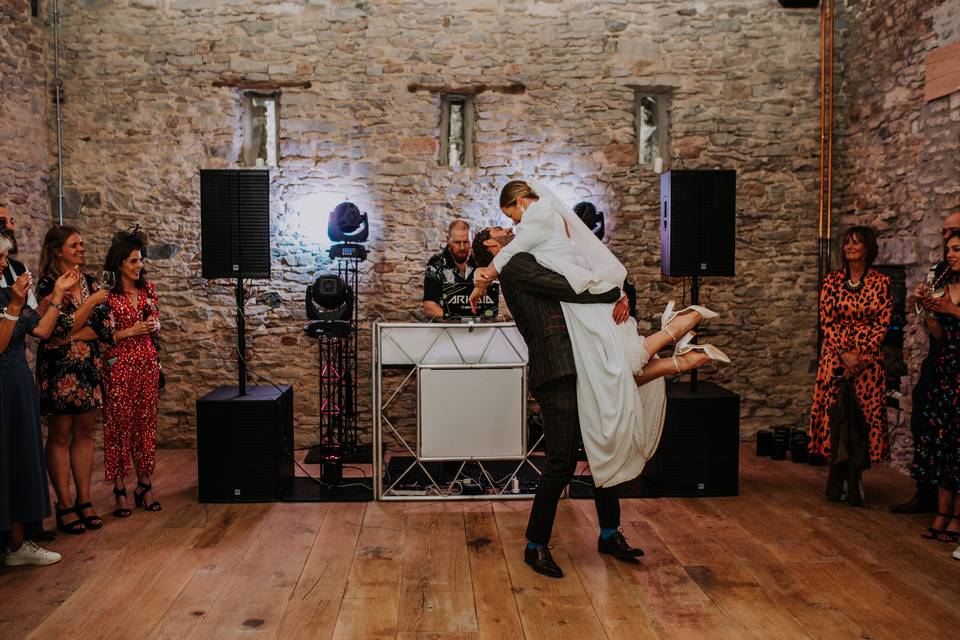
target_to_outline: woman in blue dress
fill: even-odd
[[[0,531],[9,532],[4,562],[6,566],[54,564],[61,559],[61,555],[41,548],[31,541],[25,540],[23,523],[40,521],[50,515],[48,487],[45,472],[36,387],[25,357],[25,338],[28,333],[40,339],[50,337],[59,316],[58,306],[66,291],[74,285],[79,277],[79,271],[70,271],[60,276],[55,283],[52,295],[54,302],[41,317],[24,303],[32,280],[29,273],[22,274],[10,288],[0,288],[0,415],[3,419],[0,423]],[[0,272],[5,268],[12,244],[8,238],[0,235]]]

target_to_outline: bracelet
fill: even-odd
[[[8,314],[5,310],[2,315],[3,318],[9,320],[13,322],[17,322],[19,319],[19,315],[15,316]]]
[[[62,312],[62,303],[58,303],[54,302],[51,301],[50,306],[51,306]]]

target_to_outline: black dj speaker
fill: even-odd
[[[735,228],[736,172],[731,170],[674,170],[661,174],[661,272],[669,276],[733,276],[735,267]]]
[[[269,174],[267,170],[251,169],[247,170],[200,170],[202,274],[204,278],[270,278]]]
[[[261,502],[278,500],[281,492],[293,479],[293,393],[290,385],[260,385],[248,387],[246,395],[238,395],[238,387],[220,387],[197,401],[197,446],[199,502]]]
[[[620,497],[661,497],[738,496],[740,437],[739,429],[740,399],[738,395],[711,382],[700,382],[697,393],[691,393],[689,385],[684,383],[667,383],[667,410],[660,444],[639,478],[620,486]]]

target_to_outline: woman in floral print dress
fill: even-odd
[[[917,446],[917,454],[913,474],[917,479],[938,489],[938,513],[933,523],[922,535],[942,542],[955,543],[960,539],[960,232],[953,232],[947,239],[944,246],[944,263],[946,271],[940,273],[940,280],[944,282],[943,295],[934,298],[923,284],[917,291],[917,296],[924,306],[926,327],[932,338],[940,341],[923,416],[929,425]]]
[[[45,452],[47,467],[57,498],[57,527],[64,532],[74,534],[102,527],[102,521],[91,505],[90,490],[93,462],[93,435],[97,410],[103,407],[100,342],[112,343],[112,330],[106,290],[100,290],[94,278],[83,275],[63,298],[58,321],[52,336],[40,344],[37,357],[37,371],[41,412],[48,416],[49,432]],[[54,226],[46,234],[41,251],[40,278],[37,290],[40,300],[39,311],[42,315],[50,304],[54,281],[67,270],[78,269],[84,264],[85,250],[80,231],[68,226]],[[71,500],[70,477],[75,481],[76,501]]]

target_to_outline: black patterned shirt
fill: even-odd
[[[428,262],[424,278],[424,286],[423,301],[432,301],[439,305],[441,304],[444,285],[456,283],[472,283],[475,266],[472,255],[468,258],[464,273],[460,272],[454,259],[448,247],[445,247],[442,251],[432,256]]]

